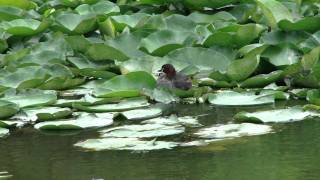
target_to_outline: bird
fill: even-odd
[[[183,90],[187,90],[191,89],[192,85],[192,83],[191,79],[187,76],[179,72],[176,72],[176,71],[175,67],[171,64],[164,64],[159,71],[159,73],[157,81],[157,86],[162,87],[170,88],[174,88]]]

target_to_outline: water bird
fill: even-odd
[[[157,81],[157,85],[163,87],[171,88],[175,88],[184,90],[188,90],[192,87],[192,83],[191,79],[187,76],[179,72],[176,72],[176,70],[172,64],[164,64],[160,70],[159,69],[159,73]]]

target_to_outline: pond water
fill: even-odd
[[[277,180],[282,179],[298,180],[315,179],[320,178],[320,119],[309,119],[303,121],[276,125],[276,133],[264,135],[240,138],[213,143],[207,146],[199,147],[188,147],[146,152],[114,151],[86,152],[72,145],[76,142],[97,136],[96,132],[88,131],[75,134],[48,134],[29,128],[12,132],[10,136],[0,140],[0,172],[5,171],[12,175],[11,179],[53,180],[86,180],[91,179],[120,180],[157,180],[161,179],[174,180],[241,179]],[[207,105],[180,105],[173,108],[178,115],[199,115],[200,122],[206,125],[221,123],[225,123],[232,120],[232,116],[237,112],[243,110],[269,109],[303,103],[305,102],[280,102],[275,107],[263,106],[252,108],[241,108],[215,107]],[[178,137],[184,139],[188,137]]]

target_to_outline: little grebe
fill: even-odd
[[[170,88],[175,88],[184,90],[188,90],[192,87],[192,83],[190,78],[183,74],[176,71],[173,65],[169,64],[164,64],[161,69],[160,72],[159,76],[157,80],[157,85],[160,86]]]

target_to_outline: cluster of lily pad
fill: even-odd
[[[101,138],[77,143],[76,146],[92,149],[110,149],[149,150],[192,145],[200,143],[170,142],[154,139],[163,136],[170,136],[184,133],[187,128],[197,128],[201,125],[192,117],[164,116],[162,107],[153,104],[157,102],[164,104],[177,103],[209,103],[216,106],[225,106],[273,104],[278,101],[294,98],[307,100],[314,105],[309,105],[262,112],[240,112],[233,117],[239,124],[216,125],[212,127],[205,127],[194,133],[204,144],[217,139],[231,138],[247,135],[256,135],[271,132],[271,126],[250,123],[284,122],[304,119],[311,116],[318,116],[320,100],[320,3],[316,0],[297,1],[293,0],[229,0],[221,1],[199,0],[121,0],[115,1],[97,0],[0,0],[0,89],[0,136],[8,135],[10,128],[28,126],[32,126],[41,130],[72,130],[112,126],[114,121],[137,122],[141,124],[119,126],[100,131]],[[178,70],[191,77],[193,81],[193,89],[186,91],[175,89],[164,89],[156,86],[157,72],[163,64],[171,63]]]

